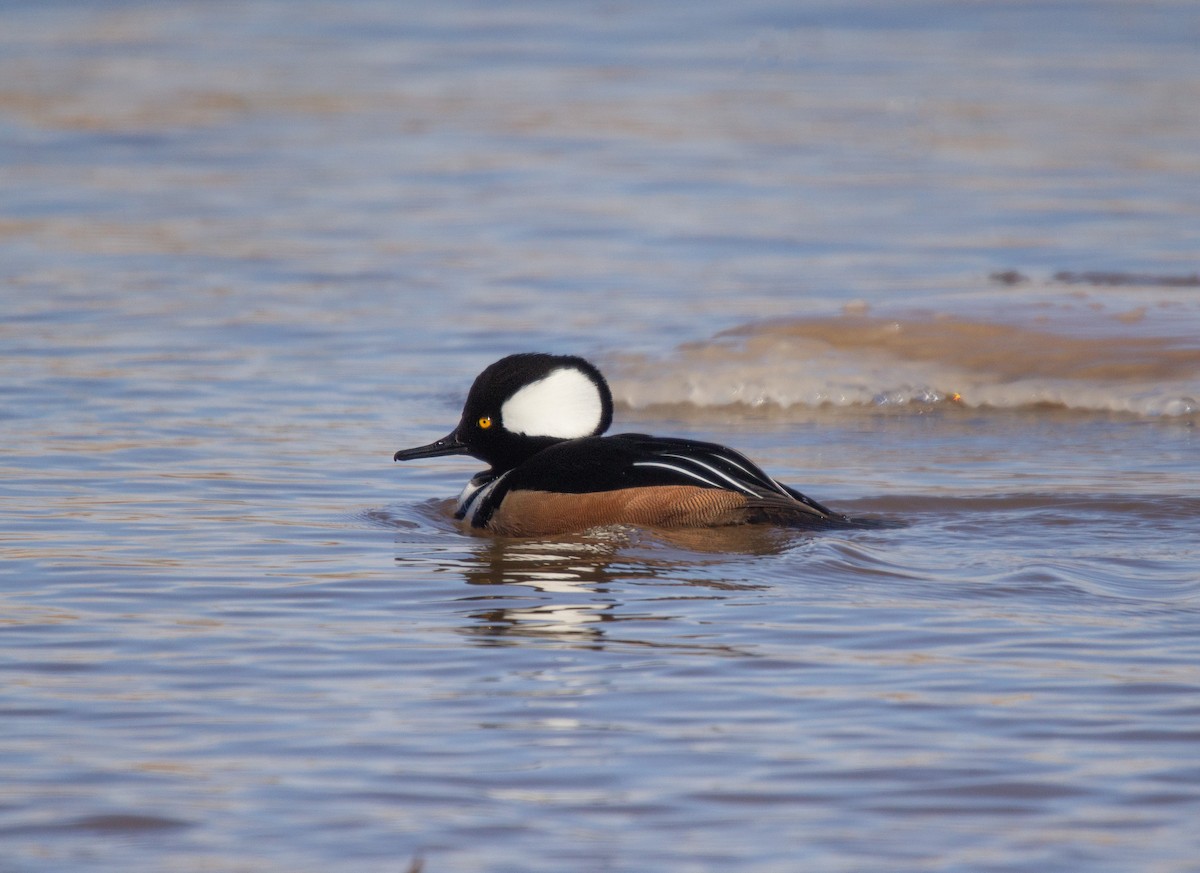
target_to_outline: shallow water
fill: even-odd
[[[1200,793],[1200,343],[1200,220],[1196,208],[1200,14],[1189,4],[694,4],[688,8],[566,4],[6,3],[0,38],[0,426],[0,665],[0,872],[91,870],[439,871],[1195,870]],[[612,376],[619,429],[691,435],[731,444],[831,508],[896,524],[816,535],[763,529],[708,532],[593,531],[553,541],[501,541],[460,533],[446,507],[476,465],[459,457],[393,466],[391,452],[445,434],[476,371],[504,353],[529,349],[589,354]]]

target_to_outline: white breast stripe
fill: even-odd
[[[756,492],[749,488],[744,484],[714,467],[704,463],[692,457],[673,454],[668,453],[664,453],[664,457],[669,457],[678,458],[701,467],[722,478],[735,488],[751,496],[756,496]]]
[[[461,520],[465,518],[473,527],[476,516],[490,494],[495,488],[509,473],[505,474],[489,482],[476,486],[473,480],[467,484],[459,498],[456,510],[455,517]]]
[[[714,488],[723,488],[720,484],[712,481],[695,472],[676,465],[666,463],[649,461],[644,461],[640,462],[634,462],[632,466],[653,467],[657,467],[670,470]]]

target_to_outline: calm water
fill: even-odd
[[[442,871],[1194,871],[1200,851],[1200,207],[1200,10],[1192,3],[923,3],[469,4],[258,2],[0,3],[0,574],[0,873],[59,871]],[[620,429],[696,435],[734,445],[825,504],[904,525],[816,536],[767,530],[669,535],[611,529],[554,541],[498,541],[459,533],[445,509],[477,464],[456,458],[393,466],[391,452],[445,434],[476,371],[504,353],[530,349],[589,354],[612,376]]]

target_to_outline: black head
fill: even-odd
[[[612,422],[612,395],[603,376],[590,362],[578,357],[531,353],[511,355],[487,367],[473,382],[458,427],[444,438],[428,445],[399,451],[393,456],[396,461],[455,454],[468,454],[489,463],[495,471],[508,470],[544,448],[560,441],[602,434]]]

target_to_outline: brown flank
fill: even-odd
[[[516,537],[547,536],[579,531],[593,527],[620,524],[662,528],[710,527],[743,524],[751,521],[748,497],[732,492],[695,486],[653,486],[579,494],[536,491],[518,491],[507,494],[488,524],[488,530],[499,535]]]

